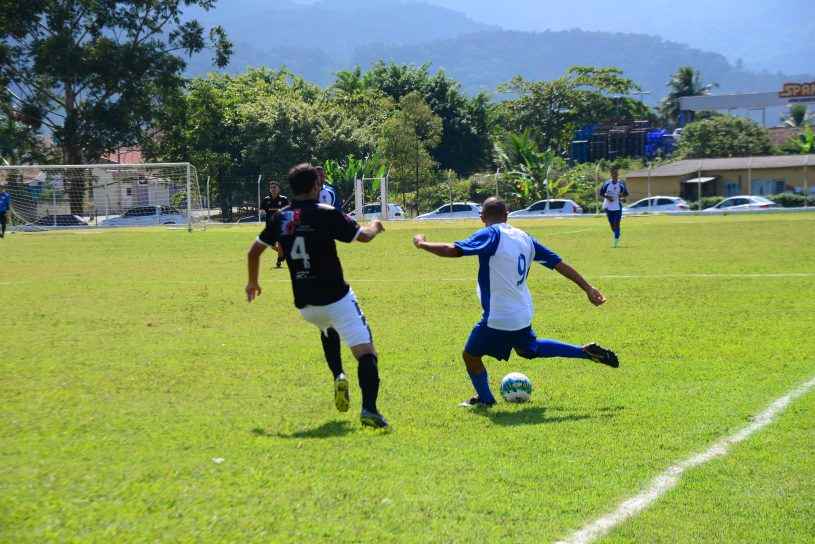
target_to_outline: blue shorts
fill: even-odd
[[[622,210],[606,210],[606,214],[609,222],[612,225],[620,223],[622,218]]]
[[[487,355],[499,360],[509,360],[512,349],[527,353],[534,352],[537,339],[535,332],[529,327],[514,331],[506,331],[489,328],[485,323],[480,322],[473,329],[466,343],[465,352],[476,357]]]

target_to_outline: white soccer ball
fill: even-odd
[[[505,375],[501,382],[500,389],[501,395],[505,401],[513,403],[524,403],[530,400],[533,388],[531,380],[526,375],[516,372]]]

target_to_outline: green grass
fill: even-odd
[[[529,278],[537,309],[534,325],[539,335],[579,343],[596,340],[617,350],[623,366],[616,371],[581,361],[512,359],[509,363],[487,362],[494,389],[503,374],[518,370],[530,375],[536,387],[531,405],[500,405],[485,416],[455,407],[472,392],[459,353],[480,312],[475,295],[475,259],[442,260],[414,250],[409,239],[419,229],[432,240],[463,239],[477,224],[400,224],[372,243],[340,247],[345,270],[370,321],[380,355],[382,409],[394,427],[388,434],[359,427],[357,387],[352,387],[352,412],[339,415],[333,408],[330,379],[315,330],[303,323],[292,305],[287,272],[273,270],[267,253],[262,274],[263,296],[252,306],[244,302],[245,253],[257,230],[248,227],[201,232],[124,230],[98,233],[15,234],[0,242],[0,296],[5,310],[0,355],[0,542],[286,541],[330,542],[546,542],[563,537],[635,493],[665,468],[740,428],[774,399],[814,375],[815,216],[804,215],[625,219],[623,247],[613,251],[603,218],[519,223],[575,266],[609,297],[608,305],[595,309],[568,281],[538,266]],[[815,538],[815,394],[802,398],[772,426],[733,449],[731,455],[692,471],[660,502],[607,537],[607,542],[812,542]],[[355,364],[345,349],[346,369],[355,376]],[[780,273],[798,276],[738,276]]]

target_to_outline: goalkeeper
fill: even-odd
[[[4,238],[7,224],[7,218],[8,212],[10,208],[11,202],[11,196],[4,188],[0,193],[0,238]]]
[[[289,200],[286,196],[282,195],[280,185],[272,180],[269,185],[269,193],[261,202],[261,208],[265,213],[266,224],[269,225],[275,213],[289,205]],[[285,259],[283,252],[282,246],[278,244],[275,248],[278,254],[276,264],[276,268],[280,268]]]

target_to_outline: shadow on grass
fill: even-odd
[[[615,417],[613,413],[606,412],[599,415],[593,415],[586,413],[575,413],[546,417],[547,408],[540,406],[530,406],[519,410],[507,411],[485,410],[475,410],[471,413],[490,419],[494,424],[506,426],[537,425],[556,424],[574,422],[590,419],[607,419]]]
[[[271,432],[262,428],[255,428],[251,431],[254,435],[259,436],[271,437],[289,439],[320,439],[343,436],[357,431],[358,429],[351,425],[349,421],[333,420],[325,423],[317,427],[291,433]]]

